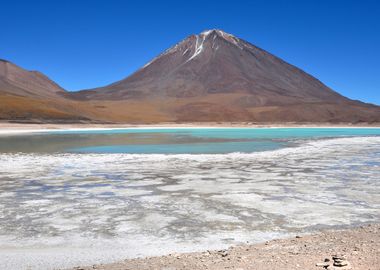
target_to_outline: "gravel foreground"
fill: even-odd
[[[262,244],[238,246],[223,250],[178,254],[170,254],[166,256],[132,259],[110,264],[94,265],[86,267],[75,267],[74,270],[102,269],[107,270],[122,270],[157,269],[167,270],[188,269],[234,269],[238,270],[253,269],[267,270],[280,269],[300,269],[305,270],[314,269],[345,270],[349,269],[356,270],[380,270],[380,224],[372,224],[350,229],[325,231],[317,234],[305,236],[298,236],[293,238],[274,240]]]

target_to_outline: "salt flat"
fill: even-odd
[[[107,262],[140,256],[159,255],[169,253],[221,248],[248,241],[253,243],[296,234],[312,232],[318,229],[380,221],[380,187],[377,182],[380,172],[380,137],[356,137],[309,141],[299,146],[254,153],[207,154],[190,155],[140,154],[50,153],[46,154],[0,153],[0,217],[1,269],[51,269]]]

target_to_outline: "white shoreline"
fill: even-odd
[[[333,129],[337,128],[344,129],[380,129],[380,126],[326,126],[283,126],[279,125],[267,126],[237,126],[232,125],[220,126],[216,126],[190,125],[186,126],[182,125],[141,125],[131,126],[109,127],[70,127],[58,126],[41,128],[35,129],[31,129],[27,126],[22,128],[16,128],[2,127],[0,124],[0,135],[14,135],[23,134],[42,133],[56,131],[96,131],[129,130],[142,130],[171,129],[286,129],[298,129],[305,128],[316,129],[320,128]]]

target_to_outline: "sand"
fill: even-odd
[[[295,123],[291,122],[287,123],[263,123],[241,122],[196,122],[180,123],[166,122],[155,124],[98,124],[88,123],[66,124],[55,124],[37,123],[33,124],[29,123],[17,123],[1,122],[0,120],[0,135],[18,134],[40,132],[45,132],[53,130],[108,130],[126,128],[154,129],[157,128],[301,128],[299,127],[308,128],[375,128],[380,127],[380,123],[375,123],[371,124],[365,123],[360,124],[340,123]]]
[[[224,250],[217,250],[193,253],[175,254],[170,254],[166,256],[132,259],[116,263],[72,268],[77,270],[81,269],[128,270],[163,269],[167,270],[182,269],[211,269],[215,270],[224,269],[251,269],[270,270],[279,269],[284,270],[289,269],[303,269],[307,270],[316,269],[328,269],[339,270],[337,269],[373,270],[380,269],[380,224],[371,224],[349,229],[323,231],[317,234],[276,240],[254,245],[245,245],[237,246]]]

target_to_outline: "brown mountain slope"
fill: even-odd
[[[351,100],[338,94],[310,75],[263,50],[243,40],[219,30],[210,30],[187,38],[167,50],[130,76],[109,86],[76,92],[67,92],[42,74],[25,70],[9,62],[0,60],[0,119],[16,120],[67,121],[94,121],[128,123],[189,122],[353,122],[380,123],[380,107]]]
[[[66,91],[58,85],[47,77],[41,73],[37,71],[27,71],[8,61],[0,59],[0,93],[15,95],[20,96],[37,97],[48,98],[54,97],[56,98],[61,96]]]
[[[148,102],[144,104],[129,102],[127,106],[125,102],[113,101],[78,101],[69,99],[70,93],[66,91],[47,77],[41,73],[33,71],[28,71],[8,61],[0,60],[0,121],[31,122],[58,122],[62,123],[73,122],[128,122],[132,123],[151,122],[160,122],[168,120],[168,116],[162,114],[155,108],[157,106]]]
[[[41,73],[36,71],[28,71],[6,60],[0,60],[0,120],[27,121],[56,121],[75,122],[83,120],[87,120],[87,117],[82,116],[80,112],[78,113],[73,105],[73,101],[67,99],[62,96],[67,92],[57,84]]]
[[[380,112],[379,107],[350,100],[333,91],[318,80],[308,74],[261,49],[245,41],[220,30],[210,30],[197,35],[192,35],[164,52],[129,77],[105,87],[81,91],[73,94],[74,98],[84,100],[124,100],[126,104],[125,110],[128,114],[128,103],[155,104],[155,110],[167,116],[168,121],[241,121],[276,122],[281,121],[310,122],[371,122],[380,121]]]

